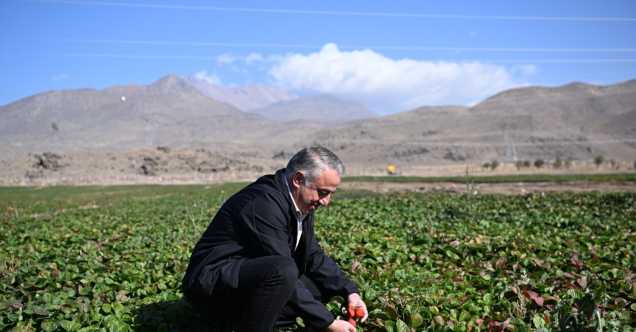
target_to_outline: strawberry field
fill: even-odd
[[[358,330],[371,331],[623,331],[636,327],[636,195],[627,193],[539,194],[520,196],[438,194],[377,194],[339,191],[331,207],[318,212],[316,228],[323,247],[360,286],[371,316]],[[243,185],[234,184],[219,186],[176,186],[9,188],[0,190],[0,330],[33,331],[117,331],[140,330],[180,331],[205,330],[205,323],[182,301],[179,286],[191,249],[221,203]],[[332,302],[329,308],[335,312],[340,309]]]

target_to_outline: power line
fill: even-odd
[[[613,59],[611,58],[583,59],[563,58],[561,59],[517,59],[511,60],[507,59],[497,60],[461,60],[461,62],[471,62],[471,61],[484,63],[501,64],[535,64],[539,63],[544,64],[590,64],[613,63],[636,63],[636,58]]]
[[[630,58],[628,59],[524,59],[520,60],[512,59],[493,60],[475,59],[419,59],[417,60],[423,62],[458,63],[475,63],[498,64],[534,64],[538,63],[551,64],[596,64],[619,63],[636,63],[636,58]],[[86,57],[109,58],[134,59],[162,59],[185,60],[215,61],[217,56],[189,55],[159,55],[127,54],[105,53],[65,53],[61,56],[74,57]]]
[[[431,51],[482,52],[507,53],[636,53],[636,48],[508,48],[486,47],[456,47],[434,46],[408,46],[386,45],[339,45],[338,47],[345,50],[356,49],[390,50]],[[106,44],[133,45],[166,46],[218,47],[241,48],[280,48],[287,49],[291,48],[304,49],[320,49],[325,45],[317,45],[286,43],[254,43],[246,42],[242,43],[228,42],[180,41],[156,40],[127,40],[105,39],[96,39],[94,40],[69,40],[66,42],[77,43]]]
[[[483,52],[523,53],[549,53],[553,52],[558,53],[602,53],[606,52],[617,53],[629,53],[636,52],[636,48],[496,48],[456,47],[404,46],[373,46],[372,49],[399,50],[413,50],[436,51],[460,51]]]
[[[140,3],[103,1],[54,0],[34,0],[39,2],[69,5],[100,6],[138,8],[182,10],[207,11],[226,12],[294,15],[348,16],[369,17],[408,18],[435,19],[472,20],[528,21],[548,21],[581,22],[636,22],[636,17],[594,16],[533,16],[511,15],[477,15],[443,14],[436,13],[430,14],[416,13],[382,12],[343,11],[323,10],[305,10],[277,8],[279,9],[241,7],[199,6],[187,5]]]
[[[217,47],[240,48],[291,48],[314,49],[320,49],[322,46],[303,44],[271,43],[244,43],[222,42],[210,42],[188,41],[183,42],[175,41],[149,40],[124,40],[102,39],[97,40],[69,40],[66,42],[77,43],[108,44],[133,45],[164,46],[182,46],[205,47]]]
[[[216,57],[210,56],[199,56],[177,55],[141,55],[125,54],[103,53],[66,53],[61,56],[72,57],[87,57],[110,58],[133,59],[172,59],[195,60],[214,61]]]

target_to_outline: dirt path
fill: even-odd
[[[520,182],[510,183],[488,183],[474,184],[470,185],[446,182],[433,183],[415,182],[406,183],[386,182],[343,182],[340,187],[344,189],[351,189],[366,190],[383,193],[394,192],[449,192],[464,193],[468,192],[475,193],[492,193],[518,195],[530,193],[567,192],[636,192],[636,184],[628,182],[594,182],[579,181],[575,182],[556,183],[552,182],[524,183]]]

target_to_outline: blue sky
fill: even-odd
[[[0,43],[2,50],[0,54],[0,106],[47,89],[96,88],[125,84],[148,84],[166,74],[193,75],[224,85],[272,84],[303,93],[331,93],[363,102],[379,113],[388,113],[424,105],[455,104],[473,104],[501,90],[524,85],[558,85],[574,81],[608,84],[636,78],[636,1],[347,1],[188,1],[136,0],[3,0],[0,4]]]

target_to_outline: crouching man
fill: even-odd
[[[348,301],[348,305],[362,309],[364,313],[363,322],[368,317],[367,310],[355,284],[347,278],[334,261],[323,252],[314,235],[314,212],[317,208],[328,205],[341,180],[344,169],[343,163],[334,153],[323,147],[317,146],[303,149],[294,155],[285,168],[272,175],[265,175],[235,194],[224,203],[194,248],[182,285],[186,299],[212,322],[217,330],[256,331],[271,331],[274,327],[292,323],[300,316],[311,331],[355,331],[354,327],[345,320],[337,320],[322,304],[334,296],[341,296]]]

